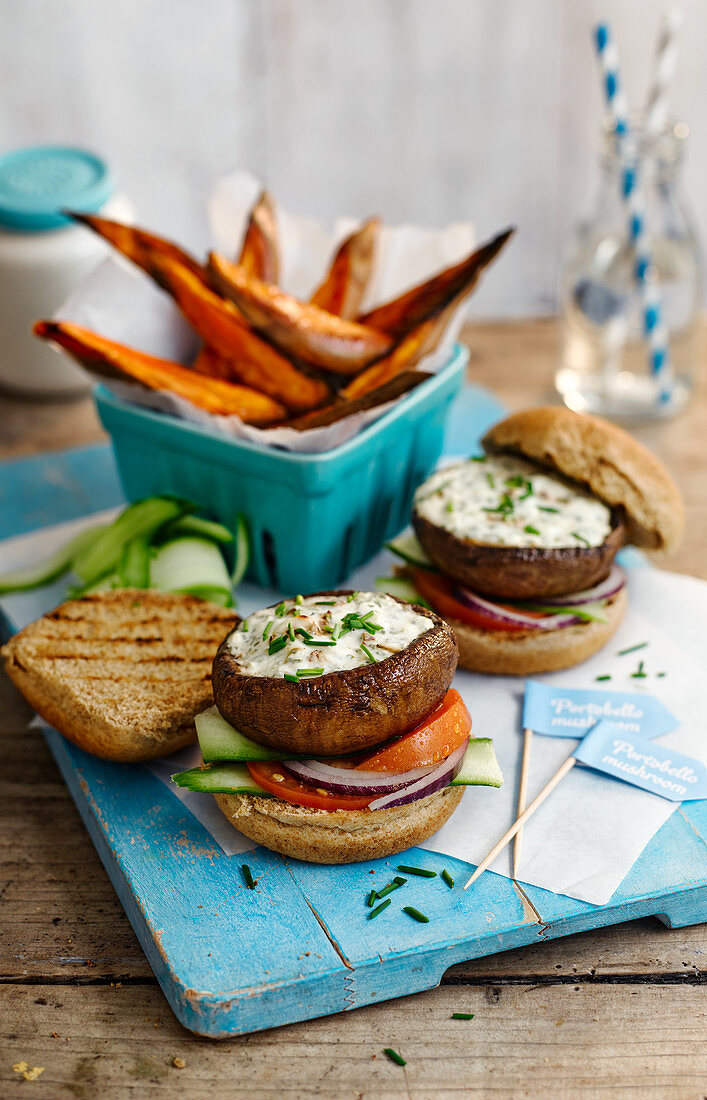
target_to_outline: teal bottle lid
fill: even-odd
[[[20,231],[38,232],[64,227],[73,223],[63,214],[65,210],[96,212],[107,202],[115,190],[115,179],[106,162],[96,155],[85,150],[63,146],[34,146],[13,151],[0,155],[0,226]]]

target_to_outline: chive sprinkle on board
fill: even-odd
[[[455,884],[455,881],[450,874],[445,868],[441,873],[441,877],[446,884],[449,888],[453,888]]]
[[[393,881],[377,892],[377,897],[381,899],[400,887],[405,884],[407,880],[397,877]]]
[[[371,890],[367,898],[367,904],[369,908],[372,908],[377,898],[377,894],[375,890]]]
[[[410,865],[398,865],[396,870],[409,874],[427,878],[437,877],[437,872],[423,868],[408,866]]]
[[[387,899],[379,905],[372,909],[368,914],[368,919],[373,919],[388,907],[391,903],[391,899]]]
[[[391,1048],[384,1048],[384,1054],[393,1062],[397,1065],[401,1066],[405,1066],[407,1064],[405,1059],[402,1058],[396,1051]]]
[[[250,867],[244,863],[241,868],[244,880],[247,886],[250,890],[254,890],[256,886],[256,881],[253,877]]]
[[[415,920],[420,923],[429,923],[429,918],[415,907],[410,906],[406,906],[401,910],[404,912]]]
[[[595,681],[598,682],[608,681],[612,679],[611,675],[605,674],[607,675],[603,675],[597,676],[595,677]]]
[[[474,1019],[474,1014],[468,1013],[458,1012],[452,1013],[451,1018],[455,1020],[469,1020]]]
[[[634,652],[639,650],[648,646],[649,642],[642,642],[630,647],[624,649],[620,651],[616,654],[619,656],[627,655]]]

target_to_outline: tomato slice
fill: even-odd
[[[359,810],[366,809],[375,796],[371,794],[363,795],[346,795],[338,794],[308,785],[289,775],[277,761],[247,762],[248,770],[253,780],[264,789],[285,801],[298,805],[322,810]]]
[[[358,770],[398,773],[437,763],[447,757],[468,738],[472,723],[466,706],[457,689],[450,689],[439,706],[416,728],[379,751],[363,759],[358,765]]]
[[[530,628],[522,624],[501,623],[479,610],[468,607],[457,600],[453,594],[451,583],[446,577],[428,570],[416,569],[414,573],[414,583],[417,590],[443,618],[451,618],[484,630],[510,632],[523,632]],[[528,611],[524,609],[523,614],[532,618],[545,618],[545,613]],[[514,610],[511,606],[498,603],[498,607]]]

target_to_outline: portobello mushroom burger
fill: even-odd
[[[460,694],[451,687],[459,653],[452,629],[436,613],[383,593],[329,591],[287,600],[256,612],[238,624],[223,641],[214,660],[212,681],[215,705],[195,719],[204,764],[172,777],[180,787],[213,795],[226,817],[242,834],[284,855],[319,863],[345,863],[386,856],[423,842],[451,816],[467,785],[500,786],[502,779],[490,739],[470,737],[471,719]]]
[[[599,650],[617,629],[627,606],[625,575],[614,559],[619,549],[628,542],[647,549],[672,550],[680,543],[684,525],[684,506],[677,487],[660,462],[628,433],[603,420],[558,407],[528,409],[496,424],[482,440],[485,453],[438,471],[419,487],[414,498],[412,522],[415,533],[387,545],[407,563],[386,587],[401,596],[425,602],[451,625],[459,646],[461,666],[477,672],[524,676],[574,666]]]

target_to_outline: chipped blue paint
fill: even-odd
[[[175,1014],[186,1027],[205,1036],[225,1037],[342,1011],[434,987],[451,964],[575,932],[654,914],[674,927],[707,920],[707,802],[686,804],[662,826],[607,906],[594,906],[487,873],[466,893],[461,888],[471,869],[467,863],[416,849],[397,857],[344,867],[322,867],[284,859],[263,849],[234,858],[222,854],[203,827],[143,767],[111,764],[87,755],[50,730],[47,741],[156,976]],[[119,504],[121,496],[109,447],[102,445],[6,463],[0,483],[0,538],[4,538]],[[504,411],[490,395],[470,386],[453,411],[446,453],[471,453],[475,440]],[[391,880],[400,862],[449,871],[458,883],[452,891],[439,879],[409,878],[382,916],[368,921],[365,894]],[[430,924],[419,924],[400,911],[408,903],[429,914]],[[253,892],[244,886],[239,867],[246,860],[259,883]]]

